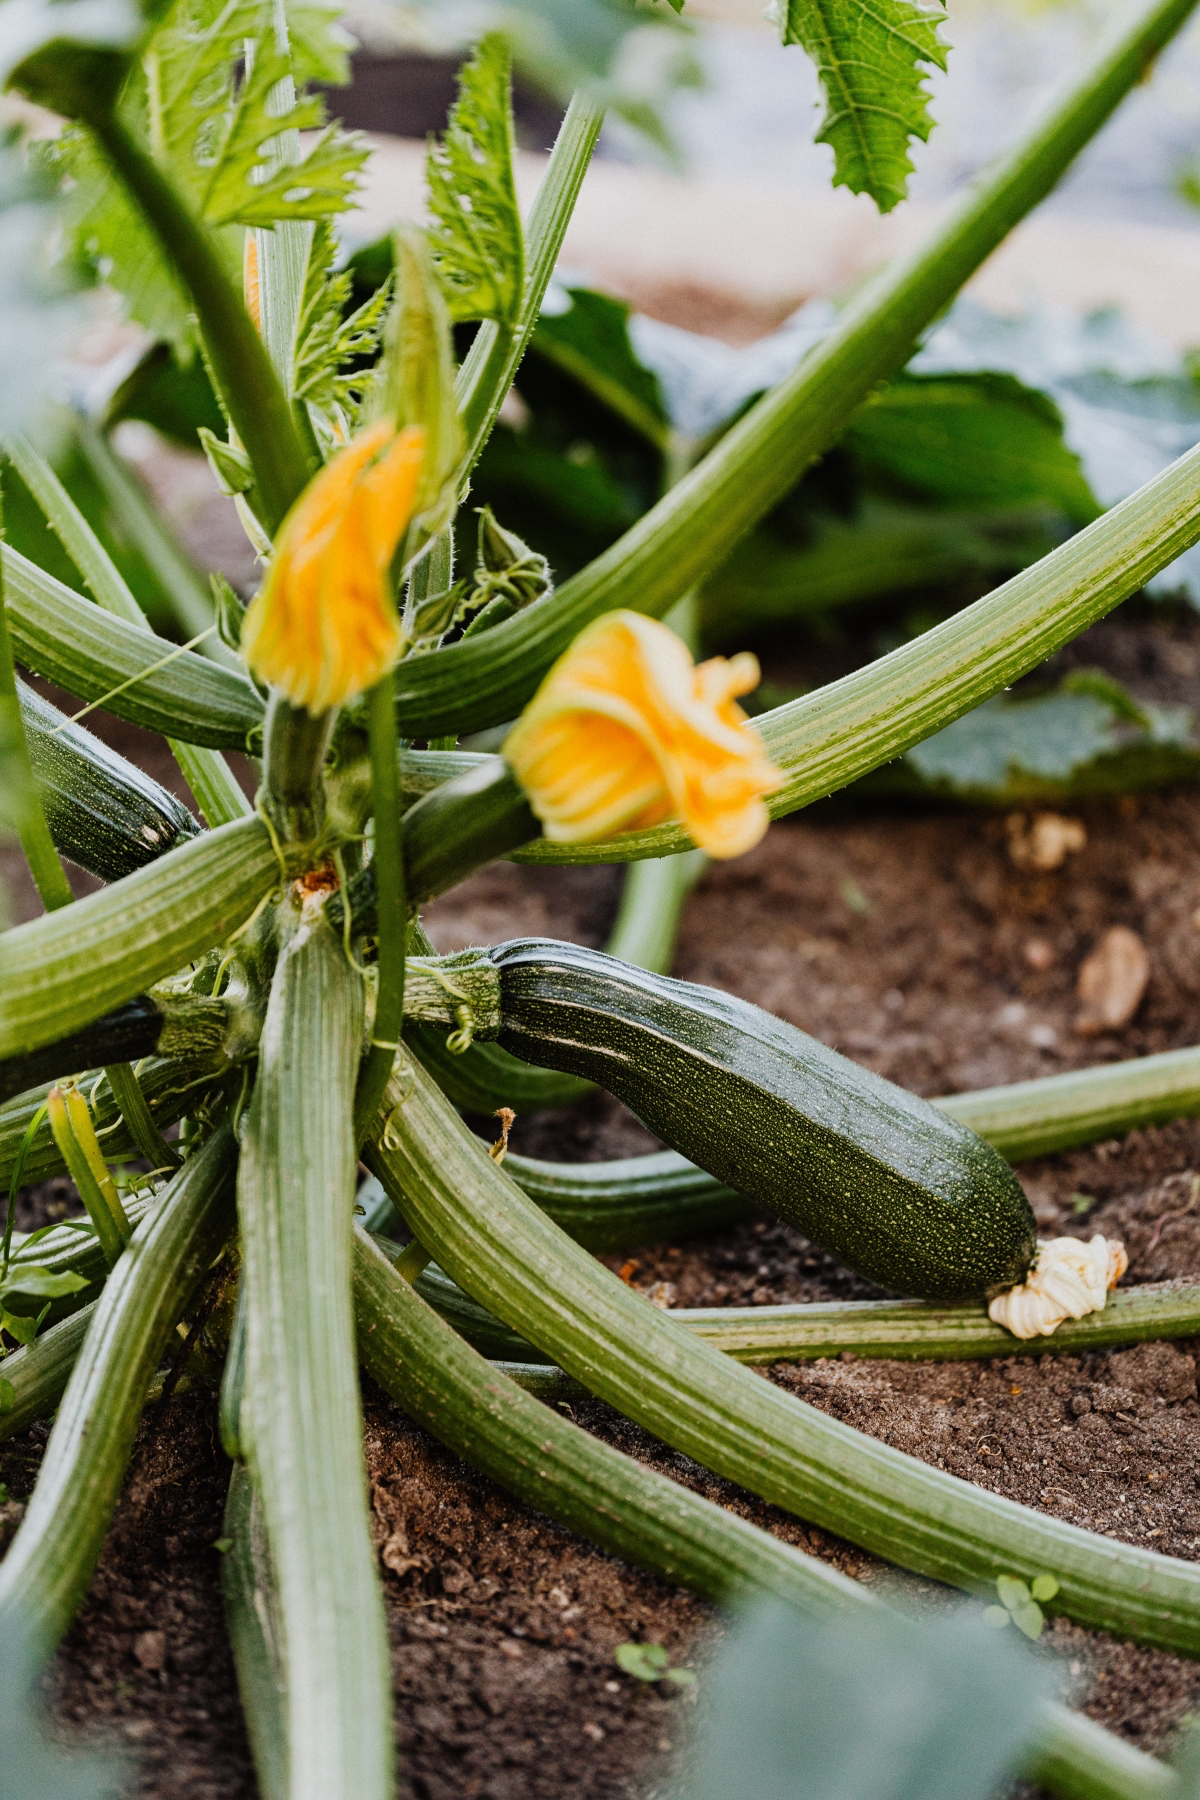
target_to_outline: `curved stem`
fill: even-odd
[[[264,708],[262,699],[246,678],[191,651],[183,651],[89,602],[4,544],[0,547],[9,624],[16,653],[23,664],[91,703],[109,694],[108,709],[118,717],[190,743],[245,751],[262,731]]]
[[[1103,1539],[1000,1498],[879,1443],[794,1400],[698,1340],[588,1257],[522,1195],[419,1069],[405,1070],[406,1095],[393,1085],[387,1144],[373,1136],[369,1163],[421,1243],[466,1291],[597,1394],[671,1445],[753,1492],[904,1566],[972,1591],[982,1590],[1001,1573],[1054,1572],[1062,1585],[1056,1607],[1077,1620],[1188,1654],[1200,1653],[1200,1569],[1134,1546]]]
[[[464,480],[472,469],[490,435],[536,324],[543,300],[603,122],[604,110],[578,93],[572,96],[526,225],[526,278],[520,314],[514,327],[509,330],[489,320],[479,328],[457,377],[456,392],[468,444],[461,469]]]
[[[476,640],[469,639],[406,665],[398,684],[398,719],[406,736],[425,737],[484,728],[515,717],[544,671],[586,623],[615,606],[628,605],[657,616],[723,559],[833,441],[853,411],[879,381],[893,376],[907,361],[919,336],[1016,223],[1038,204],[1193,10],[1195,0],[1153,0],[1117,23],[1079,74],[1048,105],[1014,149],[988,166],[918,248],[899,259],[849,303],[824,341],[722,438],[718,445],[618,542],[545,602]]]
[[[226,409],[252,463],[265,528],[272,535],[309,479],[309,469],[286,395],[263,344],[206,231],[114,111],[101,104],[85,118],[193,299],[211,367]]]
[[[531,1397],[497,1367],[486,1362],[424,1303],[362,1230],[356,1230],[354,1269],[355,1299],[364,1364],[377,1383],[422,1427],[505,1490],[609,1552],[721,1604],[755,1594],[784,1599],[806,1615],[824,1617],[880,1607],[870,1592],[830,1567],[610,1447]],[[1167,1800],[1180,1786],[1173,1772],[1063,1707],[1048,1703],[1025,1769],[1063,1800]],[[260,1627],[255,1649],[256,1690],[270,1704],[273,1672],[270,1645]]]
[[[392,1068],[403,1027],[407,930],[404,850],[401,838],[401,803],[394,718],[392,677],[389,673],[370,692],[368,710],[374,828],[372,867],[376,877],[377,1000],[371,1043],[359,1073],[355,1099],[355,1141],[361,1144],[377,1111]]]
[[[356,1155],[351,1113],[362,1035],[362,983],[318,907],[310,902],[277,962],[260,1049],[259,1072],[244,1135],[238,1190],[246,1300],[246,1365],[236,1431],[262,1495],[267,1538],[279,1585],[280,1624],[287,1675],[288,1791],[293,1800],[391,1800],[393,1789],[390,1661],[366,1495],[351,1297],[351,1241]]]
[[[233,932],[281,879],[280,866],[263,822],[254,816],[193,839],[168,856],[54,914],[49,914],[0,935],[0,1058],[23,1054],[68,1035],[180,967]]]
[[[233,1177],[236,1148],[229,1126],[223,1124],[178,1174],[138,1230],[95,1305],[84,1346],[67,1385],[28,1510],[0,1568],[0,1620],[23,1616],[47,1649],[61,1637],[84,1596],[118,1498],[149,1383],[170,1334],[195,1287],[226,1240],[233,1223]]]
[[[127,1062],[106,1065],[105,1072],[109,1087],[131,1136],[141,1155],[149,1162],[151,1169],[177,1168],[180,1164],[178,1152],[165,1141],[153,1117],[132,1066]]]

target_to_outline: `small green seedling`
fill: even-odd
[[[1013,1622],[1030,1640],[1037,1640],[1043,1632],[1045,1619],[1039,1602],[1049,1601],[1058,1593],[1060,1584],[1051,1574],[1037,1575],[1030,1585],[1013,1576],[1001,1575],[996,1582],[1000,1604],[987,1607],[982,1617],[989,1626],[1000,1629]]]
[[[212,1547],[214,1551],[222,1555],[226,1555],[233,1548],[234,1540],[229,1537],[220,1537],[213,1541]]]
[[[1082,1216],[1091,1210],[1096,1204],[1096,1197],[1079,1191],[1071,1194],[1070,1199],[1073,1212],[1076,1216]]]
[[[678,1687],[694,1686],[697,1678],[691,1669],[671,1667],[669,1652],[662,1645],[628,1642],[617,1646],[614,1652],[614,1660],[624,1672],[646,1683],[653,1683],[664,1680]]]
[[[846,877],[839,883],[839,891],[846,906],[858,916],[868,916],[872,910],[872,903],[852,877]]]

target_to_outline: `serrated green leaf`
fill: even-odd
[[[318,222],[310,248],[294,353],[292,392],[348,433],[357,425],[361,400],[372,379],[371,367],[354,365],[375,357],[394,284],[389,274],[360,307],[346,317],[346,309],[354,287],[350,269],[336,270],[338,243],[328,222]]]
[[[471,44],[492,31],[503,36],[521,73],[534,85],[566,103],[575,90],[619,116],[669,151],[671,142],[662,118],[662,104],[679,87],[702,85],[703,74],[691,50],[688,28],[675,17],[676,6],[648,9],[632,0],[415,0],[421,10],[434,15],[439,38]]]
[[[325,124],[324,102],[316,95],[289,101],[291,73],[328,79],[345,73],[345,50],[332,12],[319,6],[301,9],[299,46],[293,55],[277,48],[271,0],[177,0],[145,48],[141,66],[122,97],[123,122],[146,145],[199,216],[213,229],[231,275],[240,279],[241,225],[271,226],[283,220],[328,218],[353,203],[357,174],[367,154],[360,141],[329,126],[296,162],[285,161],[279,147],[297,130],[318,130]],[[123,295],[128,313],[189,364],[196,344],[189,301],[151,233],[87,133],[69,131],[45,154],[58,174],[70,177],[69,207],[75,242],[98,273]]]
[[[522,297],[524,262],[523,235],[513,176],[513,128],[510,88],[510,56],[503,38],[493,35],[484,38],[459,75],[459,94],[440,143],[432,140],[426,165],[432,218],[429,230],[431,254],[453,321],[492,319],[508,326],[515,322]]]
[[[1000,807],[1034,803],[1061,804],[1087,794],[1132,791],[1200,777],[1200,749],[1192,742],[1192,716],[1185,708],[1139,705],[1122,692],[1120,701],[1072,689],[1069,678],[1054,692],[1029,699],[994,698],[908,752],[900,763],[867,779],[863,792],[930,792],[963,801]],[[1133,708],[1146,720],[1143,726],[1130,721]],[[1030,1596],[1017,1594],[1014,1605]]]
[[[889,211],[906,196],[907,179],[913,168],[908,152],[910,139],[927,140],[932,127],[922,65],[945,69],[947,49],[937,30],[946,13],[934,0],[773,0],[771,15],[780,26],[783,44],[800,44],[815,64],[828,107],[815,141],[829,144],[835,155],[834,184],[870,194],[881,212]]]

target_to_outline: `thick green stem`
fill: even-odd
[[[0,934],[0,1058],[25,1054],[68,1035],[173,972],[235,931],[281,879],[281,870],[267,830],[259,818],[244,819],[192,840],[170,855],[66,908]]]
[[[545,670],[587,622],[615,606],[628,606],[658,616],[723,559],[833,441],[858,403],[905,364],[919,336],[1016,223],[1038,204],[1193,10],[1194,0],[1154,0],[1120,22],[1011,151],[993,162],[917,249],[901,258],[850,302],[823,343],[725,435],[718,445],[618,542],[547,601],[488,633],[409,663],[398,682],[398,716],[403,733],[416,738],[484,728],[515,717]]]
[[[378,979],[371,1043],[360,1070],[355,1099],[355,1141],[362,1143],[383,1097],[403,1029],[407,932],[407,912],[398,763],[395,733],[392,678],[389,673],[370,692],[368,709],[374,827],[372,867],[375,871],[377,896],[375,929]]]
[[[977,1592],[1005,1572],[1028,1576],[1051,1569],[1062,1583],[1056,1607],[1077,1620],[1188,1654],[1200,1653],[1200,1569],[1142,1549],[1100,1538],[991,1494],[885,1446],[794,1400],[693,1337],[570,1242],[509,1180],[418,1068],[389,1088],[388,1142],[372,1138],[369,1161],[417,1237],[461,1287],[598,1395],[685,1454],[789,1510],[908,1568]]]
[[[261,1800],[287,1800],[289,1789],[289,1756],[286,1724],[287,1696],[277,1586],[271,1561],[261,1494],[244,1462],[234,1462],[223,1523],[231,1547],[222,1559],[221,1580],[226,1619]]]
[[[702,851],[694,851],[684,856],[642,861],[632,864],[626,873],[620,906],[606,949],[609,955],[647,970],[665,974],[670,972],[683,908],[689,894],[704,873],[708,860]]]
[[[287,1690],[288,1790],[291,1800],[391,1800],[393,1790],[390,1664],[366,1498],[351,1296],[351,1252],[356,1156],[351,1113],[362,1033],[362,982],[318,908],[311,901],[277,963],[260,1050],[259,1072],[245,1133],[238,1187],[246,1300],[246,1371],[236,1431],[262,1493],[266,1532],[277,1577]]]
[[[140,1153],[149,1163],[152,1170],[179,1167],[179,1155],[164,1139],[153,1117],[132,1066],[128,1062],[107,1065],[105,1074],[124,1121]]]
[[[536,1400],[493,1365],[486,1363],[428,1308],[361,1229],[356,1232],[354,1272],[355,1296],[364,1364],[377,1383],[420,1425],[507,1491],[602,1548],[720,1604],[757,1594],[785,1599],[805,1614],[826,1617],[880,1605],[861,1585],[598,1440]],[[1180,1787],[1173,1772],[1063,1707],[1048,1704],[1025,1771],[1063,1800],[1168,1800]],[[269,1705],[274,1664],[270,1642],[261,1627],[251,1647],[257,1690]],[[238,1516],[246,1548],[235,1538],[235,1552],[248,1561],[254,1544],[248,1497]],[[246,1633],[253,1633],[257,1606],[245,1609]],[[236,1573],[226,1570],[227,1593]]]
[[[322,773],[335,717],[330,711],[313,718],[305,708],[294,706],[276,689],[270,699],[264,731],[263,780],[260,801],[285,846],[296,846],[298,852],[315,845],[324,825],[325,813]]]
[[[520,314],[512,329],[487,320],[479,328],[457,377],[456,392],[468,444],[461,472],[466,479],[490,435],[531,336],[603,122],[604,111],[577,93],[570,102],[526,225],[526,279]]]
[[[9,621],[15,652],[24,665],[91,703],[101,701],[116,716],[189,743],[246,751],[261,735],[264,711],[262,699],[247,679],[188,650],[181,650],[91,603],[5,545],[0,548]]]
[[[140,146],[114,111],[102,105],[85,118],[192,297],[212,370],[227,412],[251,460],[265,528],[272,535],[308,481],[310,471],[285,392],[260,338],[207,233],[148,154]]]
[[[10,1622],[23,1616],[47,1650],[62,1636],[85,1594],[116,1504],[149,1383],[170,1334],[198,1283],[225,1242],[233,1222],[233,1175],[236,1152],[231,1130],[224,1124],[180,1171],[136,1233],[96,1303],[82,1351],[68,1383],[24,1520],[0,1568],[0,1619]]]

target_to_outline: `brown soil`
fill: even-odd
[[[1004,821],[976,815],[818,810],[778,827],[752,856],[709,872],[688,906],[676,972],[747,996],[892,1078],[930,1095],[1180,1046],[1200,1038],[1200,792],[1080,806],[1088,843],[1055,871],[1033,874],[1013,866]],[[422,1797],[653,1796],[666,1782],[689,1719],[687,1696],[643,1687],[614,1666],[613,1647],[631,1637],[666,1644],[676,1662],[705,1659],[720,1628],[704,1605],[595,1551],[477,1479],[373,1391],[366,1395],[366,1449],[381,1544],[409,1569],[386,1574],[404,1790]],[[1105,1534],[1194,1560],[1200,1551],[1200,1412],[1192,1345],[1147,1345],[1119,1353],[938,1366],[843,1360],[774,1368],[769,1376],[807,1402],[964,1478]],[[133,1758],[126,1792],[150,1800],[236,1800],[255,1791],[221,1620],[218,1539],[227,1474],[210,1399],[191,1393],[149,1418],[93,1591],[56,1664],[56,1711],[70,1734],[122,1744]],[[1122,1234],[1136,1282],[1200,1270],[1200,1122],[1186,1122],[1027,1166],[1021,1173],[1044,1228]],[[763,1219],[694,1242],[641,1249],[626,1272],[638,1287],[669,1280],[681,1305],[862,1297],[873,1291],[784,1226]],[[1149,1749],[1161,1749],[1200,1700],[1200,1667],[1056,1621],[1043,1639],[1077,1704]],[[441,948],[534,932],[603,942],[619,889],[613,871],[540,872],[497,864],[429,911],[428,923]],[[876,1559],[781,1515],[678,1457],[597,1402],[575,1407],[586,1427],[863,1579],[888,1584],[894,1579]],[[1103,627],[1074,656],[1111,667],[1149,697],[1180,699],[1200,668],[1200,628],[1127,622]],[[1076,1035],[1078,965],[1111,925],[1132,927],[1150,951],[1151,981],[1133,1022],[1106,1037]],[[614,1103],[600,1099],[574,1111],[517,1121],[515,1147],[551,1157],[596,1159],[652,1147],[654,1140]],[[39,1428],[0,1447],[0,1476],[15,1497],[29,1492],[46,1433]],[[164,774],[160,746],[117,725],[111,735]],[[63,1183],[41,1189],[39,1206],[69,1202]]]

